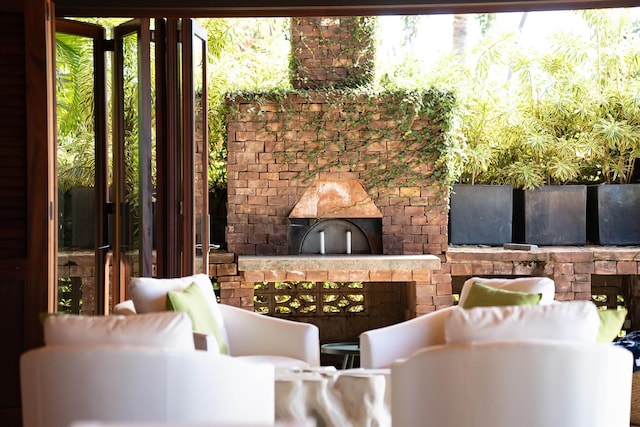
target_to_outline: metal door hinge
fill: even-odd
[[[106,39],[103,41],[104,51],[108,51],[112,52],[115,51],[115,41],[112,39]]]

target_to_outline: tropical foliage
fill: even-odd
[[[461,183],[506,183],[522,188],[534,188],[542,185],[581,182],[630,182],[633,178],[633,168],[640,153],[640,47],[639,26],[624,9],[577,11],[591,31],[587,40],[562,31],[555,34],[549,46],[538,51],[520,49],[518,32],[504,33],[493,29],[493,15],[476,15],[482,29],[480,42],[472,46],[454,42],[460,51],[445,55],[431,67],[425,67],[409,54],[399,63],[377,61],[376,66],[376,90],[389,91],[435,88],[444,92],[454,92],[458,101],[449,138],[450,171]],[[275,93],[291,90],[289,63],[289,18],[261,19],[198,19],[209,33],[209,63],[210,159],[209,180],[212,187],[224,187],[226,183],[226,133],[223,108],[226,93]],[[91,46],[80,40],[60,35],[57,40],[58,78],[59,175],[61,188],[91,184],[93,169],[93,134],[90,68]],[[406,48],[412,41],[421,17],[405,17],[402,36]],[[470,19],[457,19],[458,28]]]
[[[88,186],[92,184],[95,168],[94,148],[93,97],[93,77],[92,56],[93,48],[90,40],[65,34],[58,34],[56,40],[57,71],[56,75],[57,95],[58,153],[59,187],[63,192],[74,186]]]
[[[226,187],[226,128],[224,112],[225,94],[232,92],[251,92],[278,91],[291,87],[289,79],[288,61],[290,48],[288,40],[289,24],[290,20],[283,18],[265,18],[263,19],[197,19],[198,23],[206,29],[209,35],[209,58],[208,93],[210,133],[209,186],[217,188]]]
[[[548,47],[539,51],[519,49],[517,33],[486,37],[469,52],[477,57],[472,67],[465,65],[459,57],[451,57],[447,68],[464,77],[456,86],[460,102],[457,132],[453,134],[459,143],[456,158],[462,182],[506,183],[518,188],[532,189],[544,185],[583,182],[627,183],[631,181],[635,162],[640,155],[640,36],[637,25],[624,10],[576,11],[589,26],[590,39],[582,39],[563,31],[554,34]]]

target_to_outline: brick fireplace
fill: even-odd
[[[366,307],[368,320],[359,329],[393,323],[451,304],[451,278],[439,269],[447,248],[447,193],[433,177],[433,163],[412,162],[413,148],[433,127],[433,118],[426,114],[414,116],[407,131],[390,105],[400,105],[403,97],[396,93],[372,94],[344,89],[335,73],[314,73],[307,49],[321,49],[323,44],[312,41],[338,33],[340,25],[353,25],[351,19],[332,19],[306,18],[293,21],[292,34],[306,33],[306,43],[302,51],[298,71],[308,65],[304,77],[296,80],[298,90],[283,94],[235,95],[228,96],[228,194],[226,239],[228,251],[237,255],[239,272],[237,279],[225,278],[220,283],[220,295],[223,302],[246,307],[254,307],[254,289],[257,283],[285,281],[346,282],[362,280],[368,301],[380,306],[378,314],[372,313],[373,307]],[[291,259],[291,222],[302,217],[312,226],[326,219],[342,221],[339,235],[368,228],[360,225],[350,228],[358,219],[377,220],[377,243],[368,255],[378,257],[369,263],[353,254],[350,259],[337,260],[335,254],[326,253],[325,259],[313,265],[304,264],[301,259]],[[297,215],[306,192],[320,185],[353,187],[354,183],[367,198],[366,209],[353,202],[342,203],[335,215]],[[412,163],[417,181],[400,176],[381,183],[371,179],[377,171],[385,168],[395,158],[403,158]],[[360,61],[373,60],[364,55],[354,60],[352,50],[349,58],[335,58],[333,63],[348,68],[362,68]],[[357,314],[345,312],[344,324],[364,322]],[[400,307],[392,318],[385,319],[384,304],[388,307]],[[319,233],[314,235],[313,249],[306,253],[321,255],[317,246]],[[354,339],[360,331],[348,331],[341,339]],[[327,313],[319,313],[314,322],[322,322]],[[338,74],[352,77],[357,74],[346,70]],[[434,138],[433,144],[440,144],[443,138]],[[337,328],[334,315],[331,328]],[[325,334],[324,339],[337,339]],[[398,262],[398,256],[407,258]]]
[[[377,106],[395,101],[391,96],[374,99],[353,99],[337,103],[329,97],[340,95],[335,92],[308,91],[305,97],[295,94],[265,103],[241,97],[234,98],[232,109],[235,113],[228,115],[228,186],[227,249],[240,259],[244,256],[288,256],[289,216],[308,188],[320,181],[333,182],[352,180],[363,182],[369,167],[380,167],[380,163],[370,163],[370,156],[385,159],[402,154],[411,144],[396,126],[395,117],[384,115],[384,109]],[[432,255],[443,261],[447,246],[447,200],[432,177],[429,165],[425,165],[420,181],[409,184],[399,180],[398,185],[384,190],[368,189],[368,195],[381,214],[381,255]],[[409,303],[399,320],[432,311],[438,307],[451,305],[451,278],[445,272],[421,269],[415,277],[408,271],[384,267],[387,275],[401,277],[402,283],[410,282],[411,295],[402,296]],[[259,274],[240,270],[240,282],[221,282],[221,298],[231,304],[249,307],[253,305],[254,283],[266,280],[309,280],[314,277],[327,281],[327,271],[302,271],[293,265],[290,270],[276,269]],[[365,134],[369,127],[386,130],[388,138],[373,145],[356,149],[350,146],[358,142],[341,140],[345,134]],[[349,110],[349,116],[367,113],[367,108],[376,111],[376,121],[355,127],[339,121],[339,117],[346,115],[343,110],[336,110],[336,105]],[[335,280],[361,279],[363,271],[337,267],[328,273],[336,275]],[[323,168],[329,159],[348,155],[357,169],[339,165]],[[323,133],[309,131],[309,122],[324,120]],[[429,123],[430,117],[416,117],[413,126],[418,131]],[[308,159],[307,152],[319,146],[323,147],[315,164]],[[312,171],[312,177],[306,178],[306,171]],[[287,103],[283,112],[282,103]]]

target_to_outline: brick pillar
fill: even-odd
[[[292,72],[293,86],[297,89],[314,89],[330,87],[342,88],[363,86],[371,82],[373,77],[374,57],[373,18],[363,17],[354,18],[291,18],[291,42],[292,58],[290,66]]]

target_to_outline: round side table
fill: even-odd
[[[358,342],[338,342],[336,343],[329,343],[321,345],[321,353],[327,354],[340,355],[344,356],[342,365],[342,369],[353,368],[355,359],[355,357],[359,357],[360,351]]]

